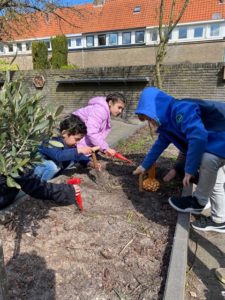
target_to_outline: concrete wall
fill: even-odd
[[[123,66],[153,64],[155,63],[155,47],[153,46],[140,45],[140,46],[105,48],[101,48],[89,49],[70,51],[68,57],[69,64],[73,64],[81,68],[95,67],[94,68],[100,67]],[[172,44],[168,46],[168,51],[165,60],[165,64],[190,63],[207,63],[222,62],[224,61],[225,41],[215,41],[186,43]],[[29,70],[33,68],[31,55],[18,54],[14,62],[14,63],[19,65],[20,70]],[[9,57],[7,59],[11,60],[13,58]]]
[[[143,66],[122,67],[102,68],[92,68],[72,70],[55,70],[15,72],[11,74],[15,77],[22,75],[31,93],[35,93],[40,90],[43,93],[45,101],[52,103],[56,106],[63,105],[65,113],[71,112],[77,108],[81,107],[87,104],[88,99],[97,95],[105,95],[117,91],[122,92],[127,96],[128,104],[125,114],[126,117],[132,114],[136,106],[140,92],[148,85],[150,85],[153,77],[153,66],[145,65]],[[212,63],[208,64],[188,64],[166,65],[163,70],[164,90],[178,98],[188,97],[193,98],[200,98],[221,100],[225,100],[225,94],[224,65],[223,63]],[[107,79],[112,78],[139,78],[142,77],[149,77],[149,83],[143,82],[127,82],[123,81],[115,83],[102,83],[100,79],[103,78]],[[38,74],[44,75],[46,81],[43,89],[36,89],[33,83],[33,78]],[[61,84],[56,81],[65,80],[66,79],[74,80],[79,79],[97,79],[97,83],[77,83]]]

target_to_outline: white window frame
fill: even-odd
[[[112,32],[108,34],[108,45],[111,46],[117,46],[118,44],[119,39],[118,32]],[[112,35],[116,35],[116,43],[110,43],[110,36]]]
[[[211,38],[216,38],[220,37],[220,34],[221,28],[220,24],[216,23],[212,24],[210,24],[209,29],[209,34]],[[212,28],[213,26],[217,26],[218,28],[218,34],[214,35],[212,33]]]
[[[107,45],[107,37],[106,33],[101,33],[103,34],[98,34],[97,37],[98,43],[98,47],[106,47]],[[101,45],[100,46],[99,39],[100,37],[104,37],[105,41],[105,43]]]
[[[137,44],[141,44],[145,43],[145,30],[136,30],[134,34],[135,36],[134,43]],[[140,32],[143,32],[143,41],[139,42],[136,42],[136,34]]]
[[[122,34],[122,45],[131,45],[132,43],[132,32],[130,31],[123,31]],[[130,43],[123,43],[123,34],[128,34],[129,32],[130,36]]]
[[[17,42],[16,45],[17,52],[19,53],[23,52],[23,43],[21,42]],[[20,44],[21,45],[21,49],[18,48],[18,44]]]
[[[86,38],[86,46],[87,48],[91,48],[95,46],[95,36],[93,35],[87,35]],[[88,38],[90,38],[91,37],[93,42],[92,45],[88,45]]]
[[[0,43],[0,54],[5,54],[5,47],[3,43]],[[2,49],[2,50],[1,51],[1,49]]]
[[[181,26],[183,27],[178,27],[178,40],[187,40],[188,38],[188,27],[186,26]],[[180,31],[182,30],[186,30],[186,37],[180,37]]]

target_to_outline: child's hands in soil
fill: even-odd
[[[133,175],[137,175],[144,174],[146,170],[145,171],[145,167],[144,169],[141,165],[139,166],[133,171]]]
[[[116,152],[114,149],[108,148],[105,152],[106,155],[110,157],[111,155],[112,157],[115,156]]]

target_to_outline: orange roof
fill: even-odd
[[[29,15],[26,18],[28,25],[24,23],[11,25],[14,29],[11,34],[13,40],[20,40],[53,36],[61,34],[73,34],[120,30],[123,30],[135,28],[144,28],[150,26],[157,26],[158,22],[158,16],[160,0],[106,0],[105,4],[101,6],[95,6],[91,3],[67,8],[56,9],[56,13],[63,18],[61,20],[52,14],[47,15],[39,12]],[[213,20],[212,15],[216,13],[221,14],[221,18],[225,19],[225,4],[220,3],[219,0],[191,0],[180,22],[180,23],[184,23]],[[170,10],[171,0],[165,0],[165,23],[166,21]],[[177,15],[184,0],[177,0],[176,9],[176,13]],[[136,6],[140,6],[142,10],[138,13],[134,13],[133,11]]]

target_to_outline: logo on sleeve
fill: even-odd
[[[181,123],[183,119],[183,115],[182,114],[178,114],[176,117],[176,121],[177,123]]]

